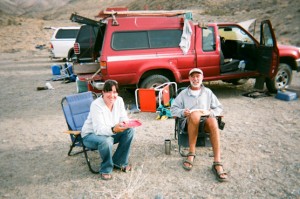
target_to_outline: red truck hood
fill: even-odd
[[[298,47],[287,45],[278,44],[278,46],[277,44],[280,56],[291,55],[292,55],[296,58],[300,58],[300,48]]]

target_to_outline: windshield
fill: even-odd
[[[219,27],[219,32],[220,36],[226,40],[243,41],[241,42],[249,44],[253,44],[255,43],[252,39],[248,34],[238,27],[232,26],[229,26],[225,27]]]

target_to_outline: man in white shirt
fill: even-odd
[[[114,167],[126,172],[131,170],[131,168],[128,164],[128,160],[132,141],[134,136],[134,128],[123,127],[128,120],[128,118],[123,99],[118,94],[118,83],[113,80],[107,80],[104,85],[102,96],[92,102],[89,115],[82,128],[82,136],[84,145],[93,149],[98,149],[102,160],[99,172],[102,180],[109,180],[113,178],[111,174]],[[113,153],[113,144],[119,143],[114,155]]]
[[[176,117],[185,118],[184,122],[182,126],[188,125],[187,126],[189,141],[189,152],[187,156],[182,165],[185,170],[191,170],[193,166],[193,161],[196,156],[195,154],[198,131],[201,116],[205,115],[209,115],[206,120],[204,128],[206,132],[209,132],[214,155],[214,161],[212,169],[216,176],[219,181],[227,181],[227,173],[223,170],[223,166],[221,162],[220,142],[219,133],[218,123],[216,117],[220,115],[222,111],[222,106],[217,98],[210,89],[205,87],[202,83],[203,79],[203,74],[202,70],[198,68],[193,68],[189,73],[190,86],[185,89],[179,93],[172,104],[171,109],[172,116]],[[193,111],[191,110],[198,110],[199,111]]]

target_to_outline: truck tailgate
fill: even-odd
[[[90,62],[86,63],[74,63],[73,66],[73,70],[74,74],[78,75],[79,74],[89,74],[94,73],[100,68],[100,64],[96,62]]]

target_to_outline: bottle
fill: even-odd
[[[165,153],[166,155],[170,155],[171,153],[171,140],[169,139],[165,139]]]
[[[52,85],[48,82],[45,84],[45,87],[47,87],[47,89],[52,90],[54,89]]]
[[[245,62],[246,61],[242,60],[240,61],[238,66],[239,70],[244,71],[245,67]]]

